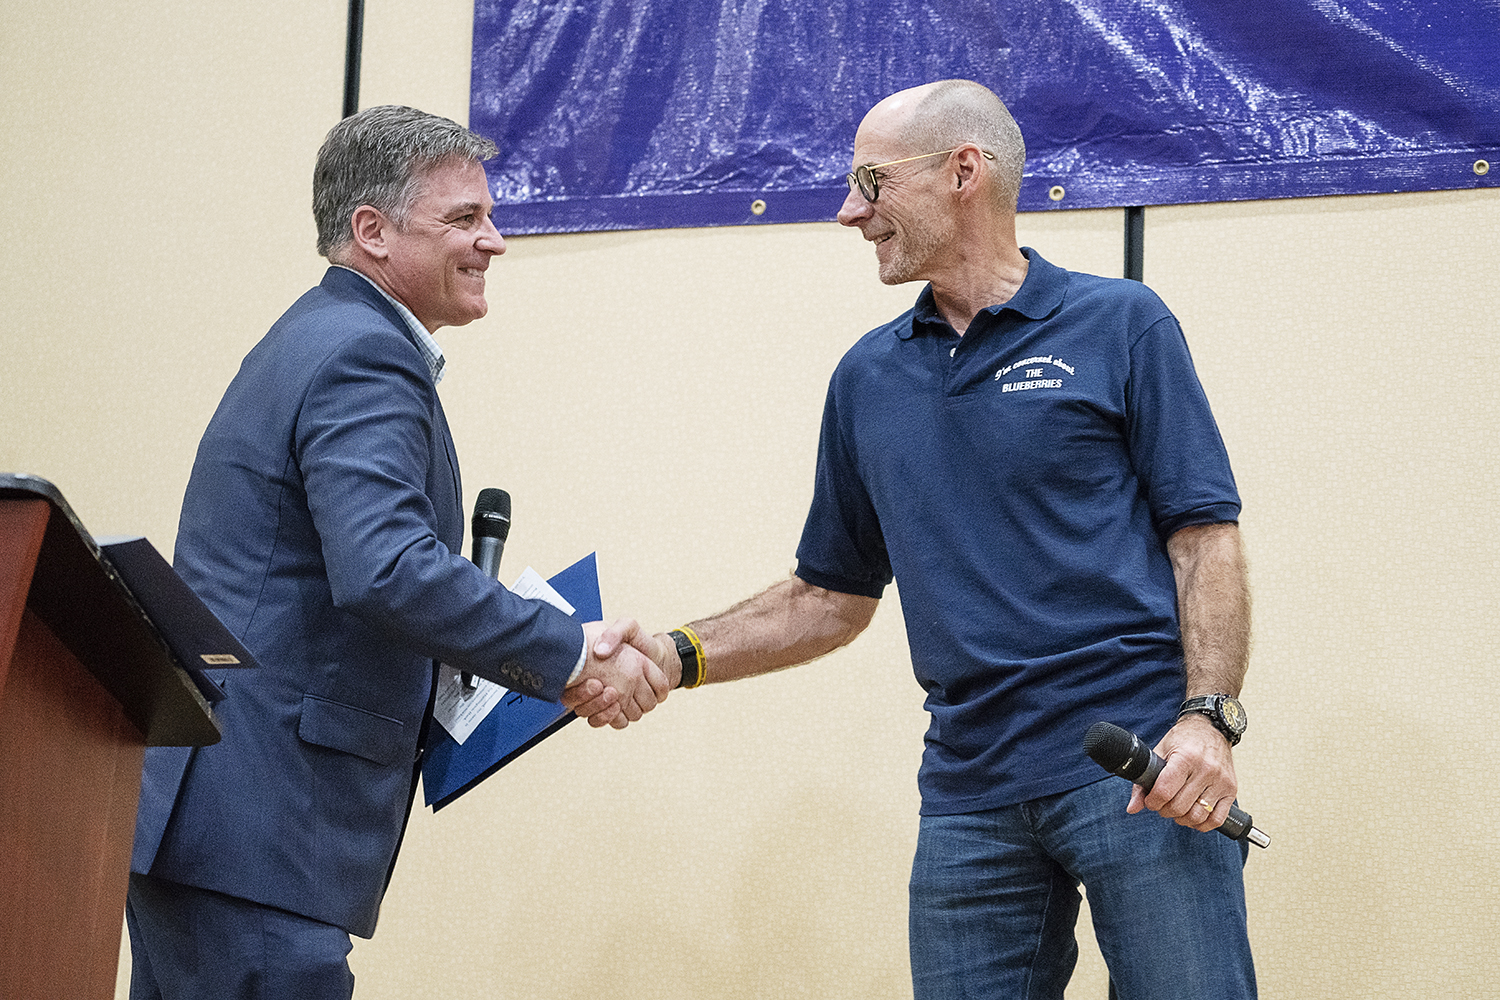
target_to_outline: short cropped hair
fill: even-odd
[[[998,198],[1013,210],[1017,203],[1025,159],[1025,144],[1018,125],[1000,98],[983,85],[968,80],[946,80],[939,82],[923,97],[908,120],[906,138],[914,148],[940,150],[971,142],[995,156]]]
[[[454,159],[481,162],[497,154],[495,143],[448,119],[403,106],[388,105],[368,108],[342,120],[329,132],[317,155],[313,181],[313,210],[318,232],[317,252],[329,258],[352,241],[352,216],[357,208],[368,204],[390,217],[398,227],[405,227],[412,207],[421,194],[423,179],[432,168]]]

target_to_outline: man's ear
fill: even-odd
[[[351,223],[353,242],[367,254],[378,259],[384,259],[389,253],[386,236],[391,222],[382,212],[370,205],[361,205],[353,213]]]
[[[966,148],[960,148],[956,157],[956,191],[962,192],[967,184],[972,190],[973,183],[978,180],[980,173],[985,169],[981,159],[982,155],[976,147],[970,146]]]

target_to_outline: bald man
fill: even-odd
[[[919,780],[923,812],[910,886],[910,950],[916,1000],[1061,997],[1075,965],[1079,884],[1086,886],[1097,937],[1118,997],[1151,1000],[1255,997],[1243,888],[1244,845],[1213,834],[1234,802],[1237,786],[1231,749],[1244,730],[1238,695],[1248,662],[1249,598],[1237,521],[1240,504],[1226,453],[1178,323],[1158,297],[1139,283],[1065,271],[1018,244],[1014,225],[1025,147],[1014,118],[988,88],[955,79],[902,91],[876,104],[859,126],[841,221],[873,244],[882,283],[927,282],[912,309],[861,338],[839,363],[827,392],[813,500],[791,577],[723,613],[658,636],[655,657],[676,687],[734,680],[807,661],[848,643],[868,625],[886,585],[898,578],[913,662],[931,717]],[[1143,734],[1167,762],[1150,795],[1103,773],[1080,749],[1087,728],[1102,719]],[[606,631],[600,654],[619,638]]]

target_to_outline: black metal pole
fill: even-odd
[[[348,117],[359,111],[359,95],[364,7],[364,0],[349,0],[346,51],[346,60],[343,107],[343,117]]]
[[[1144,207],[1138,206],[1125,208],[1124,277],[1138,281],[1143,281],[1144,223]]]

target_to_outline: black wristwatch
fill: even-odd
[[[1232,746],[1239,744],[1247,725],[1247,715],[1241,703],[1234,697],[1222,693],[1190,698],[1183,702],[1177,718],[1190,713],[1203,714],[1223,734]]]

